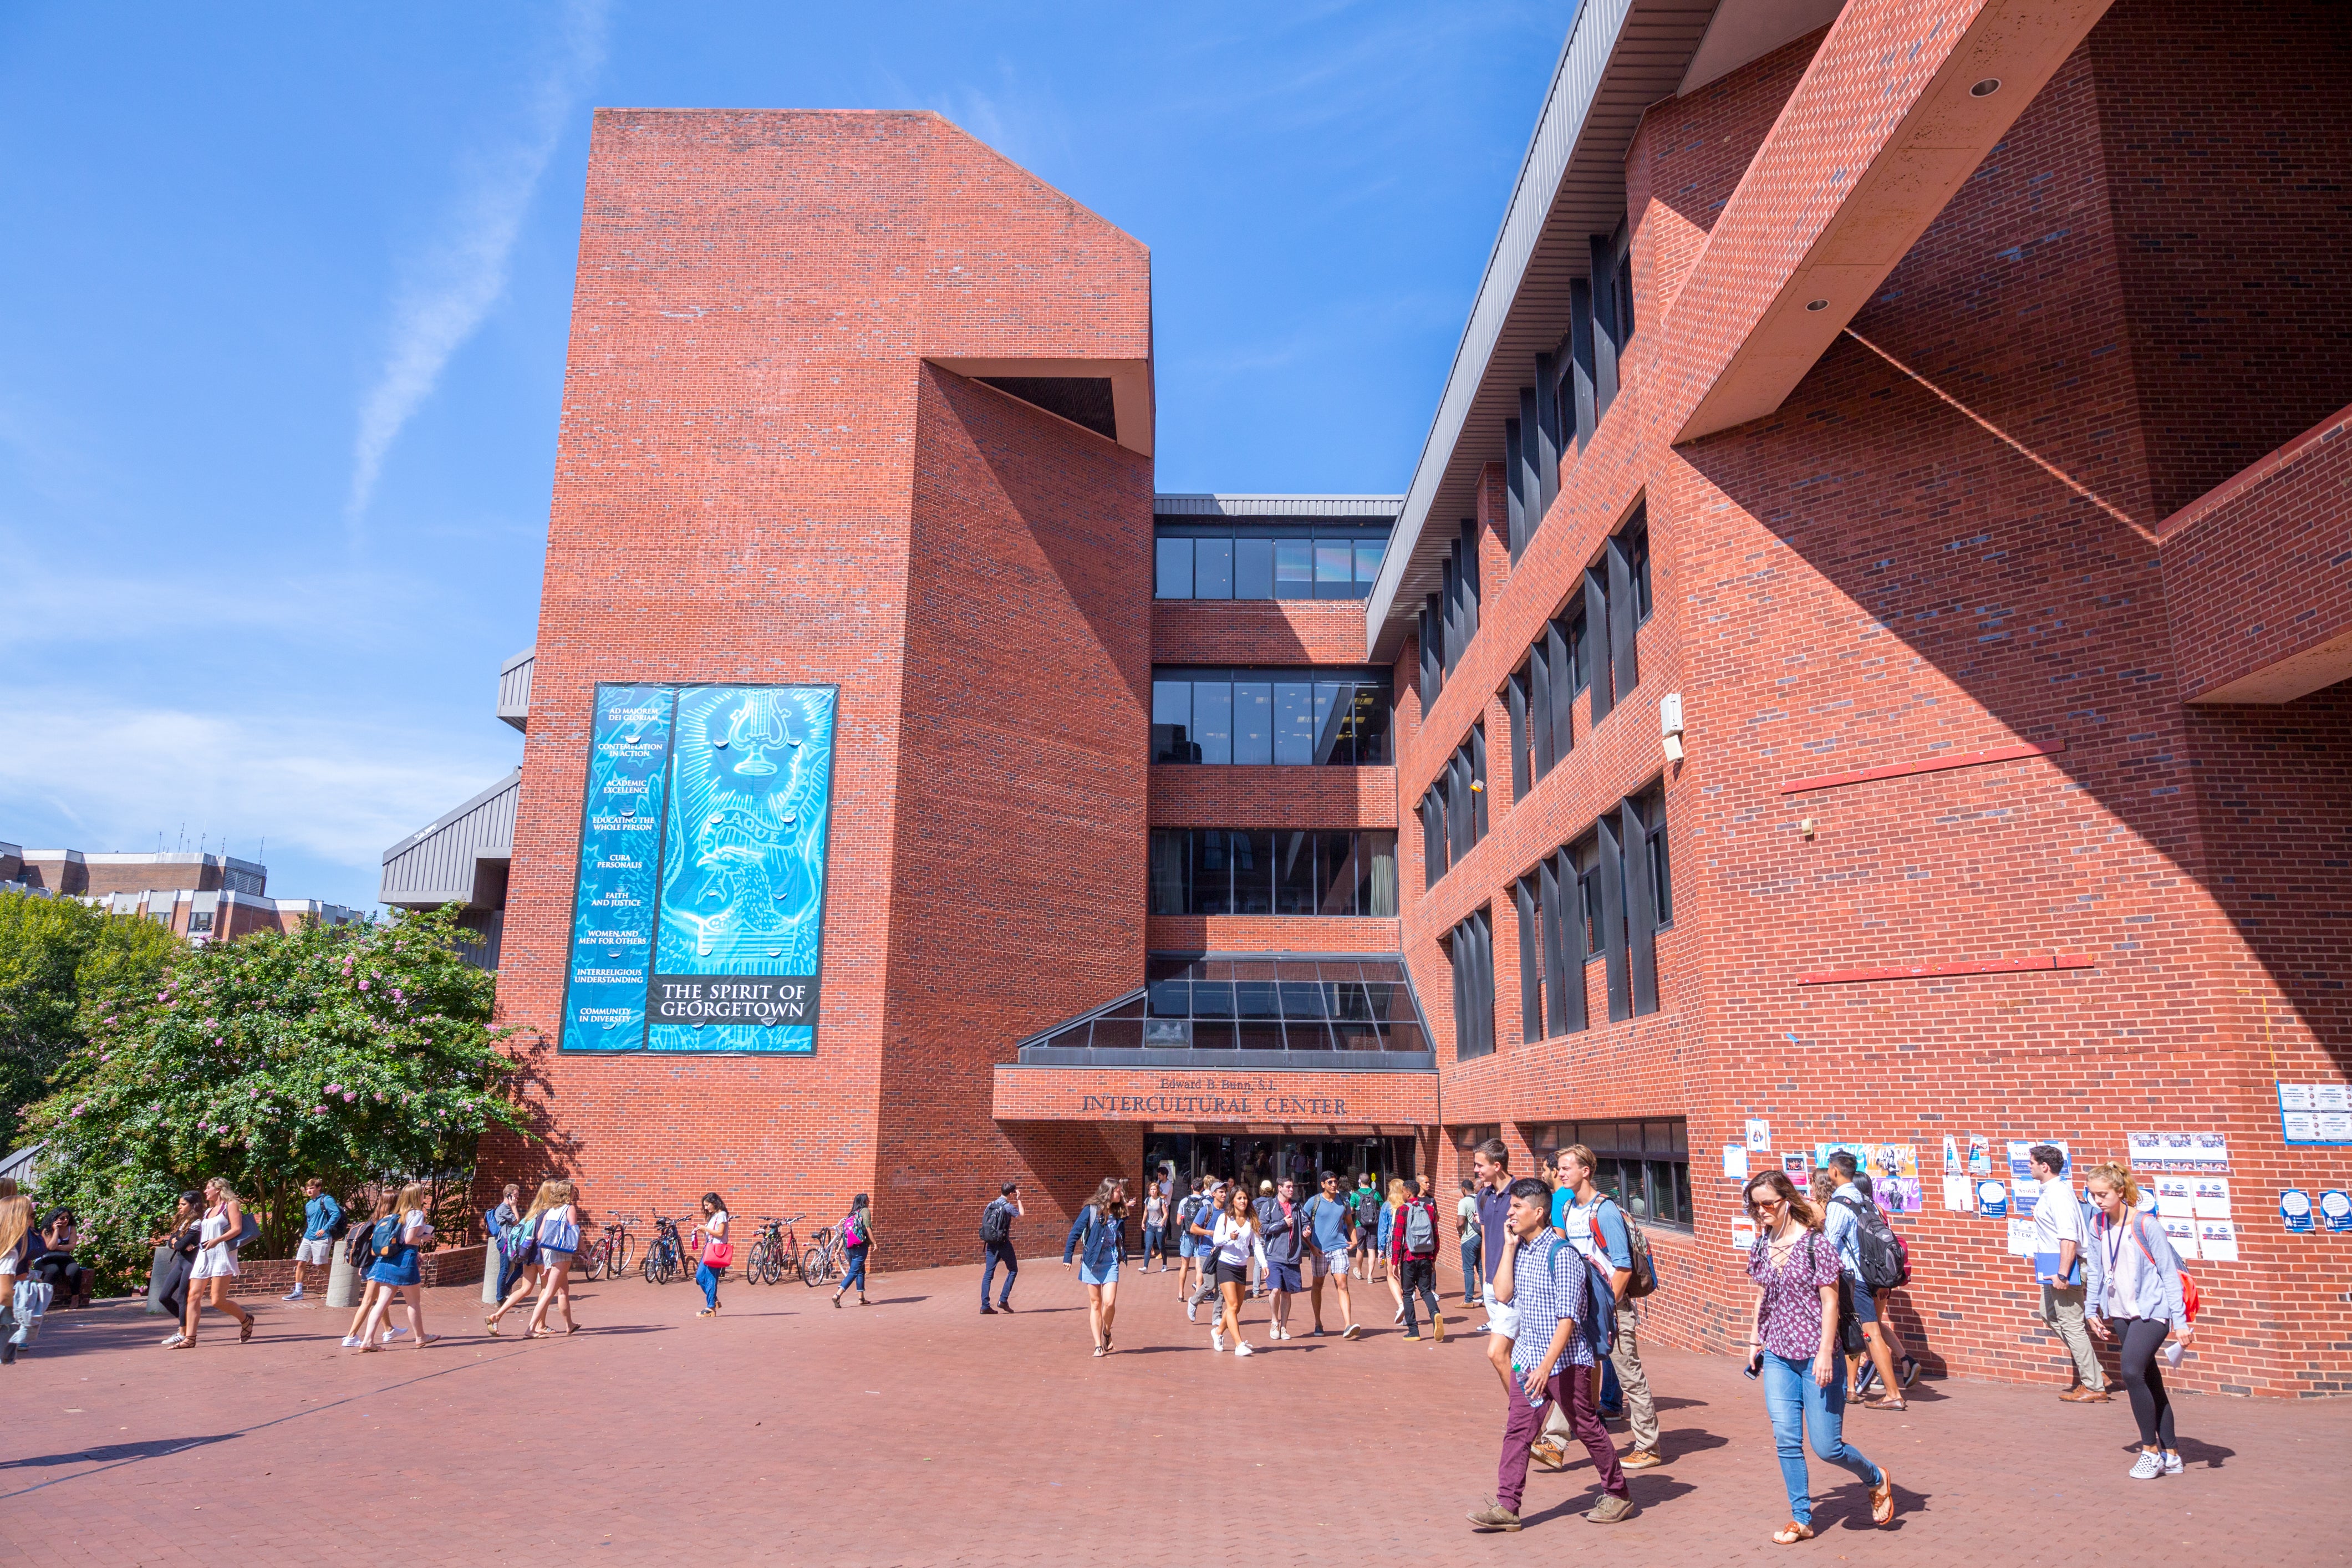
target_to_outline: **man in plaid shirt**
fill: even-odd
[[[1594,1522],[1617,1523],[1635,1511],[1614,1445],[1599,1417],[1591,1373],[1597,1360],[1588,1326],[1594,1310],[1588,1267],[1579,1253],[1549,1229],[1550,1195],[1541,1181],[1526,1177],[1511,1184],[1507,1224],[1509,1234],[1493,1284],[1496,1301],[1516,1307],[1517,1321],[1511,1358],[1517,1390],[1510,1399],[1494,1501],[1468,1514],[1479,1531],[1517,1531],[1531,1446],[1555,1401],[1565,1406],[1573,1431],[1591,1455],[1605,1489],[1603,1498],[1584,1516]]]

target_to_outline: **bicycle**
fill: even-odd
[[[584,1279],[592,1282],[609,1277],[616,1279],[626,1272],[632,1253],[632,1240],[625,1227],[635,1221],[628,1216],[616,1216],[614,1221],[603,1225],[600,1237],[582,1250],[579,1256],[579,1265]]]
[[[836,1227],[827,1226],[814,1233],[814,1243],[803,1253],[800,1261],[800,1273],[803,1283],[812,1289],[841,1279],[845,1271],[845,1260]]]
[[[793,1227],[803,1215],[780,1219],[775,1216],[762,1216],[762,1226],[745,1251],[744,1276],[746,1283],[777,1284],[789,1274],[797,1274],[799,1268],[799,1244]]]
[[[656,1216],[653,1222],[656,1234],[646,1248],[641,1263],[641,1273],[647,1283],[663,1284],[687,1272],[685,1249],[675,1221]]]

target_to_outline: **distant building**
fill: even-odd
[[[358,920],[358,910],[314,900],[280,900],[266,896],[267,868],[261,864],[227,856],[184,851],[90,853],[70,849],[27,849],[0,842],[0,891],[23,890],[40,896],[72,898],[116,914],[154,920],[197,945],[267,929],[292,932],[307,916],[331,925]]]
[[[498,969],[502,942],[508,874],[521,776],[520,768],[384,852],[380,900],[386,907],[431,910],[454,901],[463,906],[459,924],[483,934],[483,945],[465,951],[467,961],[488,970]],[[496,715],[520,731],[527,730],[534,654],[529,648],[508,658],[499,673]]]

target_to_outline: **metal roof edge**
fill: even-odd
[[[383,853],[381,863],[388,865],[401,855],[442,831],[470,812],[511,789],[518,788],[522,769],[518,765],[504,777],[457,807],[437,816],[433,823],[404,838]]]

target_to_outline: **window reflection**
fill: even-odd
[[[1298,669],[1207,669],[1162,667],[1154,670],[1150,760],[1159,764],[1204,764],[1377,766],[1391,763],[1392,695],[1387,672]]]
[[[1208,914],[1394,918],[1397,912],[1395,834],[1386,830],[1345,831],[1154,828],[1150,834],[1149,858],[1150,911],[1156,915]]]
[[[1202,598],[1258,600],[1281,598],[1368,599],[1381,565],[1391,531],[1389,524],[1370,520],[1266,521],[1162,519],[1157,525],[1155,594],[1160,599]]]

